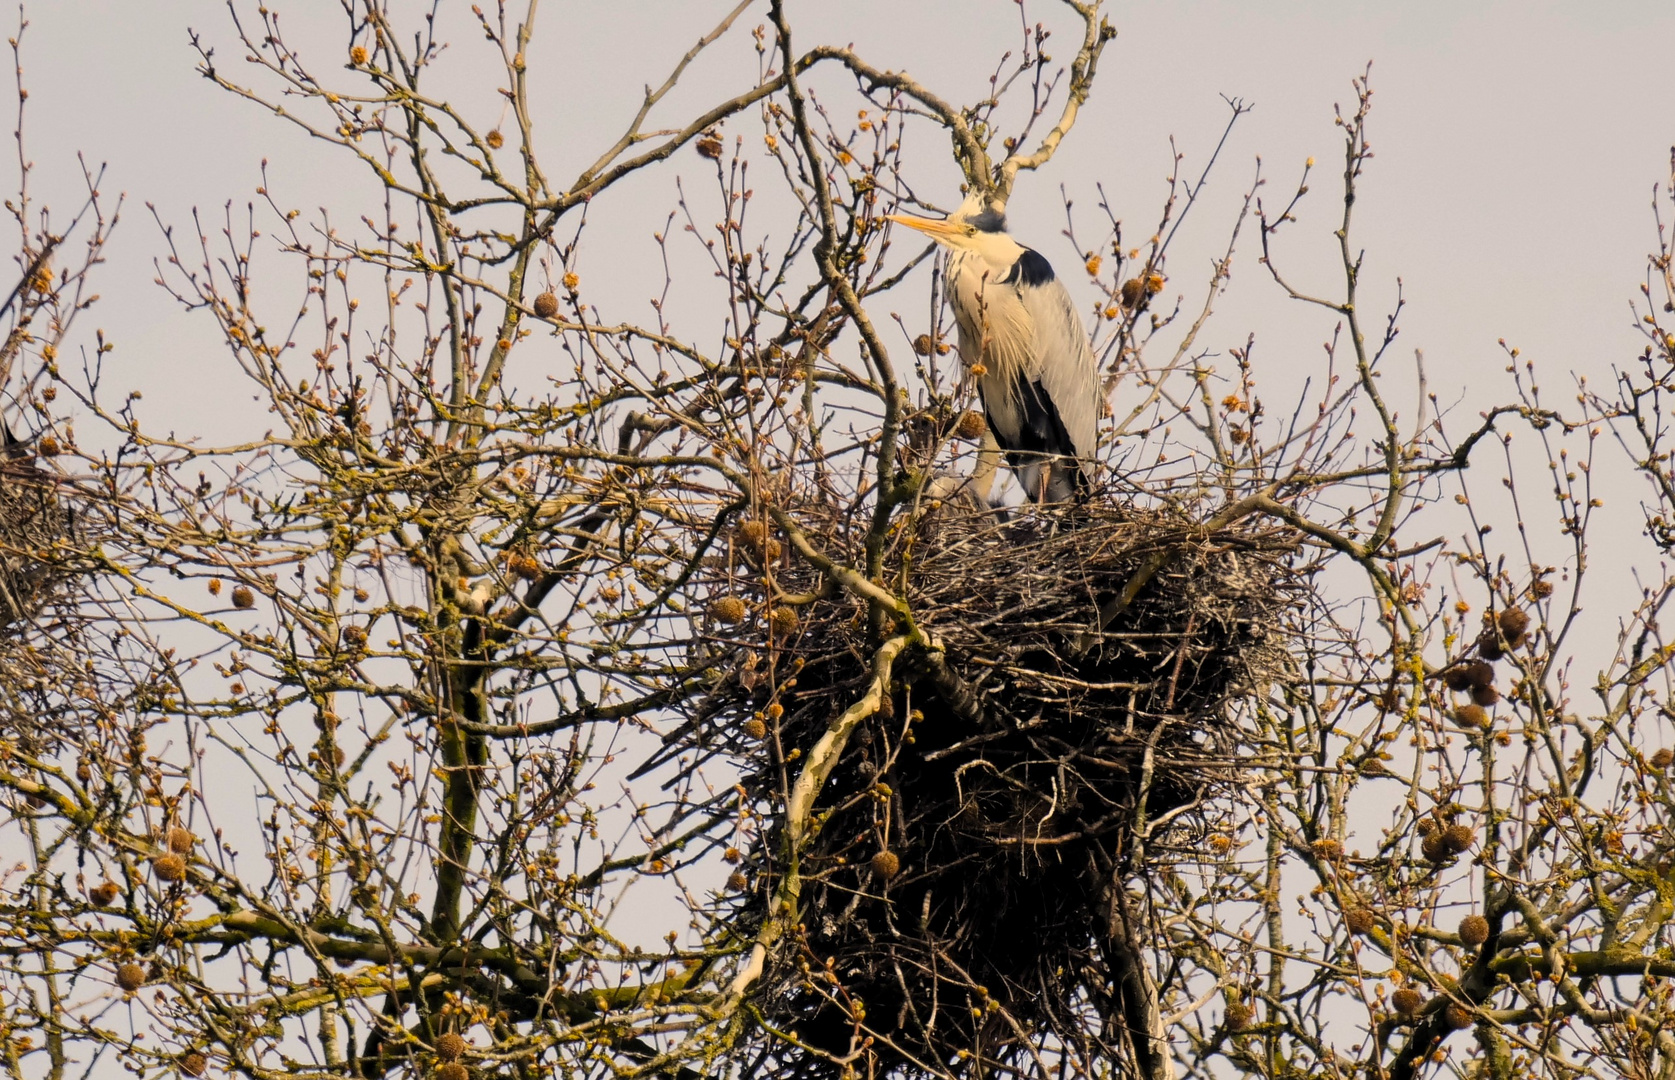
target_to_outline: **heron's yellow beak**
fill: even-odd
[[[948,241],[966,234],[964,226],[945,219],[929,219],[908,215],[886,215],[885,220],[900,224],[924,233],[940,241]]]

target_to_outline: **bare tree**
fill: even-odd
[[[10,431],[0,497],[6,698],[0,765],[23,855],[0,895],[0,1051],[14,1077],[131,1071],[287,1077],[735,1074],[1412,1076],[1436,1063],[1489,1077],[1675,1074],[1670,1000],[1669,661],[1658,618],[1675,585],[1660,564],[1584,696],[1571,689],[1600,646],[1603,609],[1582,617],[1595,466],[1643,474],[1652,552],[1675,536],[1666,421],[1675,297],[1663,229],[1645,289],[1646,356],[1614,386],[1545,405],[1532,367],[1508,346],[1508,399],[1459,430],[1396,348],[1400,312],[1364,309],[1353,212],[1372,173],[1367,76],[1342,115],[1341,213],[1321,237],[1301,234],[1314,162],[1277,206],[1259,169],[1210,274],[1169,300],[1168,253],[1220,156],[1172,177],[1149,241],[1126,241],[1118,207],[1091,226],[1069,204],[1059,267],[1084,269],[1100,300],[1088,313],[1109,396],[1100,483],[1083,506],[999,514],[952,497],[943,479],[988,466],[969,370],[951,349],[934,252],[895,245],[883,214],[928,204],[922,178],[949,146],[968,187],[1007,198],[1071,136],[1114,32],[1093,1],[1063,0],[1050,18],[1074,49],[1061,71],[1029,17],[981,102],[957,103],[844,47],[804,46],[779,0],[750,31],[740,2],[635,104],[620,137],[573,177],[552,174],[528,88],[537,7],[409,14],[385,0],[343,0],[343,35],[323,67],[292,47],[277,5],[230,4],[230,31],[193,37],[207,79],[315,139],[382,192],[349,223],[286,208],[279,162],[255,204],[160,227],[159,281],[190,317],[214,322],[269,428],[233,446],[155,430],[136,395],[110,400],[98,337],[70,364],[71,327],[115,216],[90,175],[83,214],[56,233],[24,191],[4,374]],[[1255,246],[1276,302],[1327,327],[1322,376],[1281,409],[1258,397],[1255,339],[1221,353],[1209,343],[1216,300]],[[583,284],[589,213],[638,173],[679,170],[682,194],[653,224],[667,269],[644,320]],[[727,99],[670,124],[665,100],[704,49],[752,32],[759,69]],[[1335,282],[1294,280],[1286,258],[1314,241],[1336,245]],[[700,319],[674,313],[672,286],[707,269],[721,289]],[[483,126],[436,83],[497,91],[502,120]],[[1552,491],[1550,517],[1522,500],[1532,462]],[[486,38],[488,67],[444,49],[451,34]],[[927,316],[880,316],[930,282]],[[1498,492],[1469,487],[1471,463],[1505,472]],[[54,273],[75,234],[86,257]]]

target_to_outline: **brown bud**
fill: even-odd
[[[774,632],[782,637],[795,632],[799,624],[799,618],[795,608],[782,606],[773,609],[770,616],[770,624]]]
[[[1488,921],[1483,915],[1473,914],[1462,918],[1458,928],[1458,934],[1463,944],[1469,947],[1478,947],[1488,940],[1490,929]]]
[[[127,962],[118,966],[116,974],[116,981],[119,987],[125,991],[132,992],[136,991],[145,985],[146,979],[146,971],[141,965],[133,962]]]
[[[448,1032],[439,1036],[434,1045],[435,1053],[440,1060],[447,1062],[458,1060],[466,1048],[466,1043],[462,1036],[454,1032]]]
[[[485,134],[485,143],[492,149],[500,149],[504,144],[504,137],[498,129],[493,129]]]
[[[767,727],[764,721],[753,718],[744,722],[742,726],[743,733],[753,739],[763,739],[767,733]]]
[[[194,847],[196,840],[195,836],[188,830],[182,827],[176,826],[169,829],[167,836],[167,844],[171,852],[183,855],[189,853]]]
[[[722,140],[712,135],[707,135],[697,141],[696,148],[699,154],[707,159],[716,160],[722,156],[724,145]]]
[[[1492,706],[1500,700],[1500,691],[1492,685],[1487,686],[1475,686],[1471,691],[1471,696],[1474,703],[1480,706]]]
[[[886,881],[897,875],[900,870],[900,859],[894,852],[883,850],[875,854],[870,861],[870,866],[874,875]]]
[[[356,66],[361,66],[367,63],[368,59],[368,53],[364,46],[357,45],[351,48],[349,56],[351,63]]]
[[[1453,720],[1458,726],[1468,729],[1482,729],[1489,725],[1488,715],[1483,706],[1474,703],[1458,707],[1453,714]]]
[[[208,1063],[205,1055],[197,1051],[191,1051],[181,1057],[178,1064],[181,1072],[192,1077],[202,1077],[206,1071]]]
[[[1346,928],[1352,933],[1364,936],[1372,932],[1376,926],[1376,917],[1370,909],[1363,907],[1354,907],[1345,911],[1344,916]]]
[[[929,356],[934,349],[934,340],[927,334],[921,334],[914,339],[912,343],[912,347],[915,353],[920,356]]]
[[[218,579],[210,579],[207,584],[208,591],[213,596],[219,596],[222,590],[222,582]]]
[[[1653,769],[1663,770],[1668,768],[1675,760],[1675,752],[1666,746],[1654,752],[1649,759],[1649,763]]]
[[[1473,1022],[1473,1015],[1470,1009],[1458,1003],[1451,1003],[1444,1008],[1443,1016],[1447,1024],[1452,1028],[1458,1030],[1470,1027]]]
[[[451,1061],[440,1065],[434,1072],[435,1080],[469,1080],[470,1074],[466,1066],[456,1061]]]
[[[526,581],[537,581],[544,575],[544,568],[539,560],[526,552],[514,552],[507,557],[507,568],[515,576]]]
[[[249,609],[254,607],[255,600],[253,591],[248,586],[240,585],[233,589],[231,600],[234,607],[240,609]]]
[[[709,613],[711,617],[720,622],[728,624],[736,624],[742,622],[747,617],[748,611],[743,601],[736,596],[721,596],[710,603],[709,608]]]
[[[119,886],[115,883],[110,881],[106,881],[91,890],[89,895],[92,902],[98,906],[110,906],[117,898],[120,892]]]
[[[1224,1027],[1230,1032],[1238,1032],[1248,1028],[1253,1018],[1253,1011],[1250,1006],[1242,1002],[1231,1002],[1226,1005],[1224,1013]]]
[[[1392,1005],[1397,1013],[1406,1017],[1411,1017],[1417,1014],[1424,1005],[1424,997],[1420,991],[1412,987],[1405,986],[1396,990],[1392,996]]]
[[[1473,829],[1464,824],[1453,824],[1439,834],[1448,850],[1455,855],[1468,851],[1474,839]]]
[[[545,319],[554,317],[558,313],[559,307],[558,297],[550,290],[538,294],[533,301],[533,311],[539,317]]]
[[[154,859],[152,865],[153,871],[157,878],[163,882],[174,883],[183,880],[186,875],[186,861],[180,854],[169,853],[158,856]]]
[[[1543,580],[1538,580],[1531,583],[1528,591],[1531,598],[1539,600],[1551,596],[1554,587],[1550,582]]]

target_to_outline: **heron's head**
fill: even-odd
[[[907,215],[889,215],[886,219],[925,233],[947,248],[972,250],[978,247],[988,238],[1003,235],[1006,227],[1004,201],[992,195],[984,194],[972,194],[967,197],[955,211],[943,219],[930,219]]]

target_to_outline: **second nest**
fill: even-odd
[[[1232,704],[1283,676],[1285,609],[1300,597],[1294,533],[1240,527],[1213,534],[1170,514],[1109,507],[999,521],[989,514],[942,508],[895,538],[889,561],[922,629],[945,647],[941,657],[904,652],[883,707],[856,727],[815,806],[818,829],[801,854],[797,933],[765,980],[764,1015],[813,1051],[779,1069],[802,1075],[840,1075],[861,1056],[878,1072],[918,1075],[1023,1063],[1046,1037],[1089,1054],[1134,1053],[1132,995],[1123,988],[1136,963],[1126,888],[1137,829],[1189,807],[1238,774]],[[759,799],[779,799],[822,734],[868,689],[879,638],[866,612],[842,593],[786,610],[755,590],[756,610],[772,612],[751,631],[710,641],[735,660],[735,671],[714,687],[703,710],[710,746],[745,763],[745,788]],[[744,918],[763,918],[785,874],[784,836],[769,831],[744,858]],[[816,575],[787,557],[762,523],[747,523],[734,537],[783,594],[817,588]],[[860,547],[836,523],[817,541],[829,551]]]

